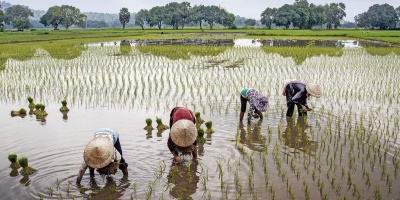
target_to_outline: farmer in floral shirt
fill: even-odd
[[[253,113],[257,113],[260,118],[261,121],[263,118],[263,116],[261,112],[265,112],[267,110],[268,102],[268,98],[259,94],[259,93],[256,89],[246,88],[241,91],[240,96],[241,105],[240,122],[242,122],[244,115],[246,111],[246,105],[248,101],[250,105],[250,107],[248,113],[248,124],[250,124]]]

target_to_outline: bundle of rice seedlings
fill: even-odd
[[[10,166],[12,169],[16,169],[20,168],[20,165],[17,159],[17,155],[15,154],[12,154],[8,155],[8,158],[11,163]]]
[[[195,120],[197,125],[200,125],[204,123],[205,122],[200,116],[200,112],[195,112],[195,117],[196,119]]]
[[[62,103],[62,107],[60,109],[61,112],[68,112],[69,110],[70,109],[66,106],[67,102],[68,101],[64,100],[60,103]]]
[[[169,126],[165,125],[162,123],[162,119],[157,117],[156,116],[157,129],[160,130],[165,130],[169,128]]]
[[[154,128],[152,126],[152,119],[151,118],[147,118],[146,121],[147,126],[144,127],[145,130],[153,130]]]
[[[16,111],[12,110],[11,112],[11,116],[13,117],[16,116],[20,116],[24,117],[27,113],[27,111],[23,108],[19,109],[21,110]]]
[[[29,103],[28,107],[31,109],[35,108],[35,104],[33,102],[33,98],[31,98],[30,96],[27,98]]]
[[[107,175],[116,174],[118,170],[119,165],[119,161],[117,162],[112,162],[106,166],[102,168],[100,168],[96,170],[99,174],[103,175]]]
[[[214,130],[212,128],[212,121],[207,121],[206,123],[205,121],[206,128],[207,126],[206,132],[207,134],[214,133]]]
[[[25,157],[21,157],[23,158],[18,159],[18,161],[22,168],[20,172],[20,174],[25,176],[26,175],[30,175],[36,172],[37,170],[28,166],[28,159]]]
[[[198,143],[205,143],[206,139],[204,137],[204,130],[201,128],[199,128],[198,131],[198,136],[196,140]]]
[[[191,155],[193,151],[194,152],[195,151],[195,147],[193,144],[187,147],[185,147],[175,146],[175,151],[176,151],[182,154],[183,155]]]

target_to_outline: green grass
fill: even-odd
[[[239,29],[235,30],[221,29],[210,30],[208,27],[203,27],[203,31],[198,28],[188,28],[175,30],[169,29],[147,29],[143,30],[139,29],[113,29],[97,30],[93,29],[85,30],[80,29],[62,30],[55,31],[50,29],[39,29],[35,31],[11,32],[11,31],[0,32],[0,44],[5,44],[26,42],[39,41],[67,40],[76,39],[83,39],[87,42],[90,42],[93,37],[98,43],[100,38],[103,41],[130,39],[156,39],[165,38],[163,39],[186,38],[212,37],[219,38],[235,38],[248,37],[261,38],[273,38],[280,39],[284,38],[299,39],[316,39],[316,37],[323,40],[328,39],[354,39],[377,40],[400,44],[400,31],[396,30],[378,30],[350,29],[328,30],[324,29],[304,30],[292,30],[274,29],[270,30],[264,29]]]

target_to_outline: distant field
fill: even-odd
[[[301,38],[306,39],[319,39],[323,40],[328,39],[359,39],[383,41],[398,44],[400,44],[400,31],[394,30],[361,30],[351,29],[329,30],[324,29],[308,30],[285,30],[281,29],[267,30],[260,29],[238,30],[229,30],[223,29],[211,30],[207,27],[202,30],[198,29],[181,29],[177,30],[165,29],[147,29],[143,30],[137,29],[111,29],[97,30],[93,29],[87,30],[76,29],[68,30],[62,30],[54,31],[50,29],[45,29],[32,31],[16,32],[7,31],[5,32],[0,32],[0,44],[15,43],[38,41],[46,41],[70,39],[83,39],[88,40],[95,37],[98,42],[101,37],[101,40],[144,39],[169,38],[186,38],[205,37],[228,38],[241,38],[245,37],[264,38],[286,38],[297,39]]]

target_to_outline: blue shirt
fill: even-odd
[[[96,135],[103,134],[108,134],[112,136],[113,140],[113,144],[115,144],[119,136],[117,132],[111,129],[105,128],[101,128],[103,129],[100,129],[96,131],[95,131],[94,135],[96,138]]]

